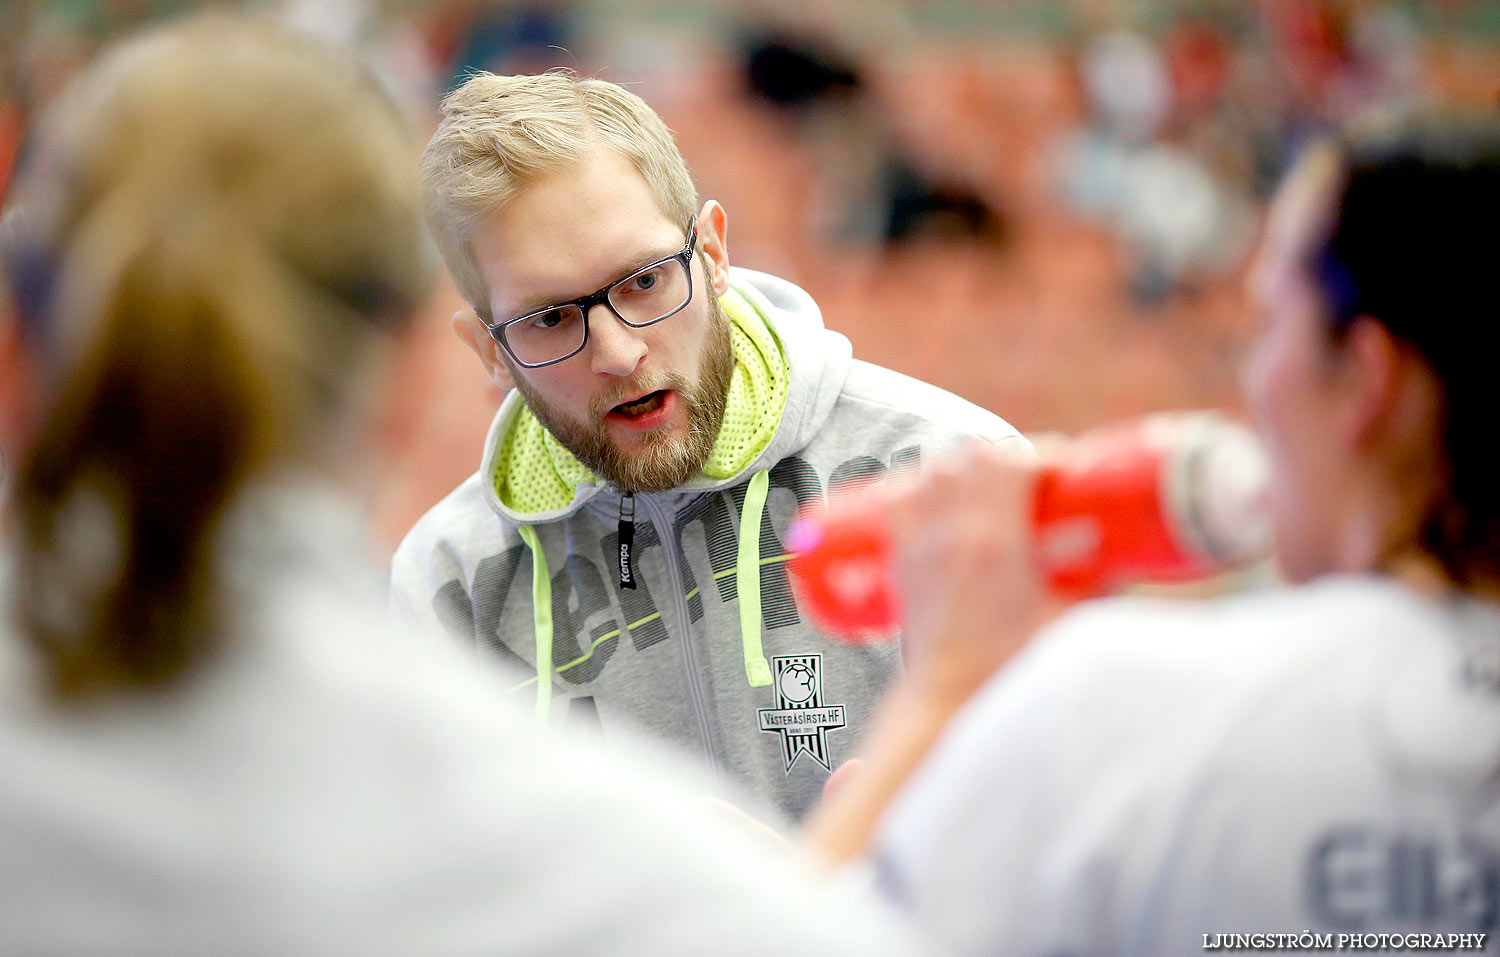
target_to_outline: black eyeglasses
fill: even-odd
[[[546,307],[487,327],[490,333],[521,367],[538,368],[562,362],[583,350],[588,341],[588,312],[602,302],[626,325],[639,328],[659,322],[681,311],[692,299],[691,263],[696,242],[695,216],[688,223],[685,245],[678,253],[654,262],[590,294],[567,302]]]

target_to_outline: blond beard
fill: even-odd
[[[594,475],[610,482],[625,492],[662,492],[682,485],[699,473],[712,452],[723,420],[734,363],[729,323],[708,286],[710,328],[701,355],[698,383],[690,383],[676,370],[622,382],[591,401],[586,423],[570,422],[517,375],[515,383],[533,413],[545,428]],[[688,427],[686,434],[678,437],[662,429],[645,433],[637,450],[626,453],[608,436],[606,418],[613,406],[641,394],[666,389],[675,390],[686,404]]]

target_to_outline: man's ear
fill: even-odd
[[[715,200],[707,200],[702,208],[695,223],[702,252],[715,295],[721,296],[727,293],[730,287],[729,272],[729,258],[727,250],[727,215],[723,207]]]
[[[514,387],[514,379],[502,353],[500,344],[490,335],[488,329],[472,309],[464,309],[454,313],[451,319],[452,328],[459,339],[478,356],[490,380],[502,391],[507,391]]]

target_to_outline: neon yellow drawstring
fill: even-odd
[[[769,490],[769,469],[755,472],[748,484],[740,522],[737,562],[735,570],[740,613],[740,627],[747,680],[751,687],[767,687],[772,681],[769,665],[764,656],[761,637],[760,547],[760,526]],[[532,598],[535,640],[535,661],[537,688],[535,713],[538,723],[544,723],[550,710],[552,689],[551,674],[553,631],[551,588],[546,559],[535,529],[530,526],[520,526],[517,531],[533,555],[533,589]]]
[[[747,677],[750,687],[762,687],[772,684],[770,669],[763,652],[761,636],[761,604],[759,546],[760,526],[769,486],[769,470],[763,469],[753,475],[748,485],[740,519],[736,575],[742,643]]]
[[[546,559],[535,529],[530,526],[518,526],[518,532],[533,555],[533,593],[532,597],[535,641],[535,664],[537,685],[535,714],[538,724],[545,724],[550,710],[552,690],[551,669],[553,638],[552,600],[550,581]]]

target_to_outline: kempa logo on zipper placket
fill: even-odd
[[[621,497],[618,524],[618,558],[619,584],[621,588],[635,590],[637,585],[633,571],[632,555],[634,532],[635,508],[634,493],[626,493]],[[626,507],[629,503],[628,514]]]

